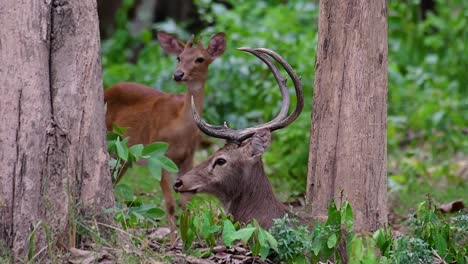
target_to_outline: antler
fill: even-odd
[[[302,110],[304,102],[301,80],[296,74],[290,65],[278,54],[268,49],[262,48],[239,48],[239,50],[251,53],[263,61],[269,68],[272,72],[280,88],[282,97],[282,104],[280,112],[274,119],[269,122],[249,128],[239,130],[235,130],[228,127],[225,122],[223,126],[211,125],[202,120],[195,108],[194,102],[192,96],[192,113],[195,121],[200,130],[209,136],[225,139],[228,141],[233,142],[240,143],[246,139],[250,138],[256,132],[262,129],[268,129],[271,131],[277,130],[287,126],[297,118]],[[286,117],[289,109],[290,100],[288,91],[286,85],[286,79],[282,77],[279,71],[269,57],[270,57],[277,61],[286,71],[293,81],[297,98],[297,102],[295,110],[290,115]]]

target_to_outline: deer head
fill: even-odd
[[[178,65],[173,75],[174,80],[178,82],[190,82],[205,81],[208,70],[208,66],[212,63],[212,61],[224,53],[226,46],[226,39],[224,33],[216,33],[211,39],[206,50],[203,46],[202,41],[198,41],[198,45],[194,46],[194,36],[186,43],[183,42],[171,35],[163,32],[158,32],[158,39],[163,50],[169,54],[177,56]]]
[[[282,217],[288,210],[275,197],[270,183],[265,174],[261,156],[271,143],[271,132],[285,127],[294,121],[302,111],[303,105],[303,94],[300,79],[286,61],[273,51],[266,49],[241,48],[240,50],[251,53],[262,60],[272,71],[279,85],[283,100],[280,112],[273,120],[264,124],[240,130],[231,129],[225,124],[221,126],[211,125],[202,120],[196,110],[192,100],[192,112],[196,123],[201,131],[210,136],[226,139],[227,143],[206,160],[185,174],[178,178],[174,185],[175,191],[183,193],[206,193],[211,194],[219,198],[228,212],[232,214],[237,221],[247,222],[254,218],[264,227],[268,228],[273,224],[273,219]],[[282,78],[280,73],[270,58],[275,59],[286,71],[293,81],[297,97],[297,104],[295,110],[288,116],[290,100],[286,84],[286,79]]]

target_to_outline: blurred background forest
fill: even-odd
[[[184,92],[185,86],[177,85],[171,78],[176,65],[176,59],[163,53],[155,37],[158,29],[173,34],[186,41],[192,33],[202,36],[206,43],[215,32],[224,31],[227,35],[227,51],[210,68],[206,91],[204,117],[210,122],[220,124],[226,120],[232,127],[239,128],[269,120],[280,108],[280,96],[275,82],[266,67],[253,57],[235,50],[240,46],[266,47],[274,50],[286,58],[303,80],[306,106],[298,120],[286,129],[274,133],[273,144],[264,157],[269,176],[281,200],[293,200],[305,194],[311,113],[312,107],[315,56],[317,43],[318,2],[306,0],[279,1],[275,0],[241,1],[227,0],[108,0],[99,2],[99,14],[101,22],[102,56],[104,88],[122,81],[133,81],[170,92]],[[458,199],[468,200],[467,184],[468,172],[468,9],[466,0],[431,1],[427,0],[407,0],[403,1],[388,1],[388,99],[388,186],[392,215],[403,216],[429,195],[439,204]],[[132,178],[128,177],[121,182],[132,187],[136,193],[159,193],[159,185],[146,176],[143,168]],[[210,150],[200,150],[197,159],[203,159]],[[157,196],[153,200],[159,203],[161,198]]]

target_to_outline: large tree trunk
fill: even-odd
[[[67,247],[73,246],[76,241],[74,230],[76,213],[83,212],[89,216],[101,216],[103,208],[113,207],[112,182],[107,167],[107,156],[105,146],[104,112],[100,60],[100,48],[96,2],[92,0],[69,1],[65,0],[43,1],[1,0],[0,5],[0,62],[0,77],[2,81],[0,103],[0,239],[16,256],[23,257],[27,251],[27,240],[34,226],[40,222],[51,229],[54,242]],[[36,234],[35,248],[39,250],[45,245],[45,237],[42,231]]]
[[[326,217],[328,204],[332,198],[340,199],[342,194],[344,199],[350,202],[354,210],[356,220],[355,225],[356,230],[374,230],[387,222],[386,163],[386,121],[387,99],[387,12],[385,0],[367,1],[363,0],[343,1],[321,0],[319,8],[319,40],[317,52],[315,85],[310,148],[307,193],[307,198],[315,218],[322,219]]]

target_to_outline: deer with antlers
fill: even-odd
[[[251,53],[260,59],[269,67],[278,83],[282,96],[282,105],[279,114],[272,120],[264,124],[240,130],[231,129],[225,124],[221,126],[211,125],[202,120],[192,100],[192,112],[196,123],[201,131],[210,136],[227,140],[225,146],[218,150],[205,161],[179,177],[174,184],[174,189],[181,193],[207,193],[215,196],[220,199],[226,211],[233,215],[235,221],[247,222],[255,218],[261,226],[265,228],[271,227],[274,219],[283,217],[289,211],[275,196],[271,185],[265,173],[261,155],[265,152],[271,141],[271,132],[285,127],[292,123],[299,115],[302,110],[304,101],[302,87],[300,79],[286,61],[276,53],[270,50],[262,48],[240,48],[240,50]],[[288,116],[290,100],[285,80],[281,75],[271,58],[277,61],[285,70],[292,80],[294,85],[297,98],[297,103],[294,111]]]
[[[204,86],[207,78],[208,68],[213,61],[224,53],[226,46],[225,33],[218,33],[211,38],[207,47],[204,48],[201,41],[195,46],[193,37],[186,44],[173,36],[163,32],[158,32],[158,39],[163,50],[169,54],[177,56],[178,64],[172,78],[177,82],[186,84],[187,90],[185,94],[173,94],[165,93],[137,83],[119,83],[105,90],[105,102],[107,103],[106,124],[107,129],[111,131],[115,124],[122,127],[128,127],[126,134],[129,138],[129,144],[147,144],[157,141],[168,142],[169,148],[166,155],[176,163],[179,168],[179,173],[183,174],[193,167],[193,158],[195,150],[201,140],[201,136],[192,117],[191,110],[192,106],[198,113],[203,111],[204,91]],[[164,170],[160,184],[164,197],[167,217],[171,231],[171,242],[175,241],[176,224],[175,219],[175,202],[172,192],[170,174]],[[126,169],[116,178],[118,183]]]

